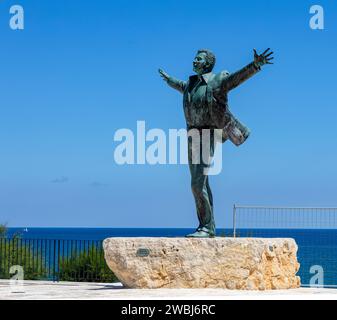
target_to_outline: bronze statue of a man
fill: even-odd
[[[198,130],[202,136],[205,129],[211,132],[210,137],[211,142],[206,146],[200,141],[200,154],[203,148],[209,148],[208,153],[212,157],[214,154],[214,145],[215,129],[222,129],[222,142],[230,139],[234,144],[239,145],[243,143],[249,135],[249,130],[235,118],[229,110],[227,95],[229,91],[233,89],[258,72],[264,64],[272,64],[272,56],[273,52],[269,52],[269,48],[259,55],[254,48],[254,60],[242,69],[236,72],[231,74],[227,71],[223,71],[217,74],[212,73],[216,60],[215,56],[210,50],[204,49],[198,51],[193,63],[193,69],[196,74],[189,77],[189,79],[185,82],[172,77],[159,68],[159,72],[162,77],[170,86],[183,94],[183,105],[187,126],[187,130]],[[197,230],[193,233],[186,236],[191,237],[203,238],[214,237],[216,233],[213,211],[213,199],[211,190],[209,185],[208,176],[204,169],[208,167],[209,162],[203,160],[198,163],[192,162],[192,144],[189,138],[188,145],[188,157],[191,176],[191,184],[192,190],[195,200],[199,223]]]

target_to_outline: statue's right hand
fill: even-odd
[[[161,69],[158,70],[161,77],[166,81],[170,80],[169,79],[169,76],[166,72]]]

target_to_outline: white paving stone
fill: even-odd
[[[126,289],[119,283],[108,284],[96,283],[84,283],[62,282],[57,283],[42,281],[24,281],[22,288],[11,286],[9,280],[0,280],[0,300],[76,300],[80,299],[91,300],[141,300],[139,299],[168,300],[182,299],[191,300],[196,299],[207,300],[211,299],[218,300],[236,300],[241,299],[245,300],[256,299],[265,299],[269,300],[280,299],[308,299],[319,300],[324,299],[337,300],[337,289],[311,288],[304,288],[285,290],[257,291],[246,291],[219,289]]]

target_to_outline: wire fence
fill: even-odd
[[[16,266],[22,267],[24,280],[30,280],[72,281],[83,282],[115,282],[117,279],[105,263],[102,241],[90,240],[74,240],[40,239],[0,238],[0,279],[9,279],[14,276],[11,272],[11,267]]]
[[[301,266],[298,274],[301,278],[302,285],[307,286],[337,287],[337,208],[291,207],[274,207],[252,206],[243,206],[235,205],[233,209],[233,237],[247,237],[294,238],[298,246],[298,259]]]

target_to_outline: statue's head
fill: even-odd
[[[216,61],[216,57],[215,56],[210,50],[206,49],[199,49],[197,53],[193,62],[193,71],[200,75],[207,73],[212,71]]]

